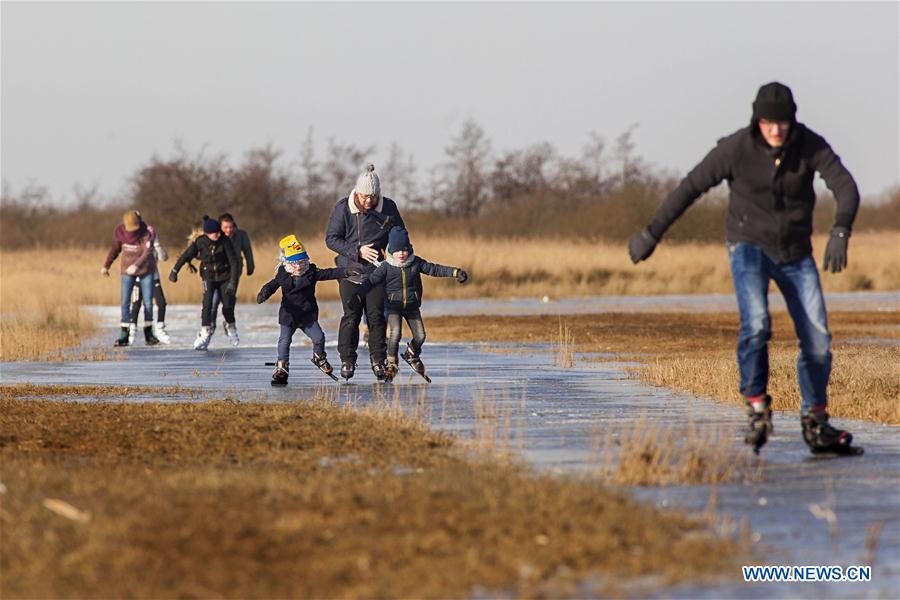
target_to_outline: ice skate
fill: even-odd
[[[280,387],[287,385],[289,373],[289,361],[285,360],[278,360],[276,363],[276,367],[272,375],[271,386]]]
[[[838,429],[829,424],[829,415],[823,411],[809,413],[801,419],[803,437],[813,454],[823,454],[856,455],[861,454],[865,451],[860,447],[855,447],[851,445],[853,438],[852,434],[846,431]]]
[[[159,342],[167,345],[171,343],[171,339],[169,335],[166,330],[164,322],[156,322],[154,326],[154,333]]]
[[[193,345],[195,350],[207,350],[210,342],[211,336],[211,329],[207,326],[203,326],[198,333]]]
[[[388,357],[387,362],[385,369],[385,377],[388,381],[392,381],[395,378],[399,371],[398,363],[398,359],[395,357]]]
[[[425,365],[420,359],[418,355],[413,353],[411,348],[408,346],[406,350],[401,354],[401,358],[419,375],[425,379],[429,383],[431,383],[431,379],[426,373]]]
[[[114,347],[124,347],[130,345],[129,336],[129,326],[122,326],[120,332],[118,339],[114,343]]]
[[[335,381],[338,381],[338,377],[334,375],[332,366],[330,364],[327,360],[325,354],[320,355],[314,354],[311,360],[312,363],[324,373],[328,376]]]
[[[229,339],[230,343],[235,347],[239,346],[240,341],[236,325],[236,323],[229,323],[223,320],[223,328],[226,335]]]
[[[356,366],[355,362],[345,361],[341,365],[340,375],[343,379],[348,380],[354,376]]]
[[[372,359],[371,366],[373,373],[378,381],[381,382],[386,381],[385,372],[385,366],[383,362],[378,362]]]
[[[772,400],[769,395],[765,395],[761,406],[762,410],[758,410],[752,403],[747,402],[748,428],[745,438],[745,443],[751,445],[754,453],[759,455],[759,450],[767,441],[769,436],[773,433],[772,412],[771,410]]]
[[[144,331],[145,343],[150,346],[158,345],[160,342],[158,338],[153,334],[153,325],[148,325],[144,327]]]

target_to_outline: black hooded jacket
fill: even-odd
[[[823,137],[794,120],[782,148],[771,148],[763,138],[758,127],[759,115],[755,109],[750,125],[720,140],[717,145],[680,183],[668,196],[656,213],[648,229],[655,238],[660,239],[673,222],[701,195],[725,179],[729,182],[730,194],[726,225],[727,241],[732,242],[748,242],[760,246],[777,263],[793,262],[811,255],[812,216],[816,198],[813,186],[814,175],[818,171],[838,202],[833,226],[851,229],[859,204],[859,193],[854,179]],[[760,104],[766,89],[781,84],[771,84],[761,89],[755,107]]]
[[[199,257],[200,263],[200,275],[203,280],[208,281],[220,282],[229,281],[235,288],[240,274],[238,267],[238,260],[232,244],[229,238],[223,234],[215,242],[205,235],[201,235],[191,242],[175,263],[173,270],[177,273],[186,262]]]

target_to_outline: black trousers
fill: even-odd
[[[157,308],[157,321],[161,323],[165,321],[166,305],[166,301],[161,284],[161,280],[155,279],[153,289],[153,300],[156,304]],[[137,325],[140,310],[142,303],[142,295],[140,286],[135,286],[132,297],[131,312],[131,322]]]
[[[213,299],[213,295],[217,290],[222,302],[222,314],[227,323],[235,323],[235,308],[236,296],[225,292],[229,281],[212,281],[202,280],[202,305],[201,322],[202,326],[208,326],[212,325],[214,317],[212,310]]]
[[[357,360],[357,349],[359,341],[359,326],[364,311],[365,312],[369,329],[368,344],[371,360],[382,364],[386,359],[386,328],[384,312],[384,284],[375,286],[366,294],[362,308],[355,310],[348,307],[348,303],[358,290],[360,286],[346,279],[339,280],[339,287],[343,308],[343,315],[340,322],[338,337],[338,350],[342,362],[350,362],[355,364]]]

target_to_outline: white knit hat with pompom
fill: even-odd
[[[381,189],[379,176],[375,172],[375,166],[368,162],[358,177],[356,183],[355,189],[357,193],[368,196],[373,195],[379,198],[381,197]]]

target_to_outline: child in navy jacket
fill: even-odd
[[[406,229],[396,226],[390,230],[386,258],[365,280],[350,303],[350,307],[361,305],[362,300],[371,288],[381,283],[385,283],[385,307],[388,322],[387,359],[386,377],[391,380],[397,373],[399,344],[402,336],[402,320],[405,319],[413,335],[402,357],[419,374],[425,376],[425,366],[419,358],[426,334],[420,310],[423,288],[420,274],[438,277],[455,277],[460,284],[467,282],[468,275],[463,269],[431,263],[415,255]]]
[[[319,311],[315,295],[316,284],[320,281],[341,279],[356,272],[343,267],[322,269],[309,262],[309,255],[294,235],[290,235],[282,239],[280,243],[281,249],[280,264],[273,279],[263,285],[257,297],[257,303],[262,304],[280,288],[282,293],[279,315],[280,334],[278,342],[276,368],[272,376],[272,385],[285,385],[288,379],[289,367],[290,345],[295,331],[300,328],[313,342],[313,353],[312,362],[325,373],[332,377],[332,367],[326,359],[325,344],[325,335],[318,322]]]

